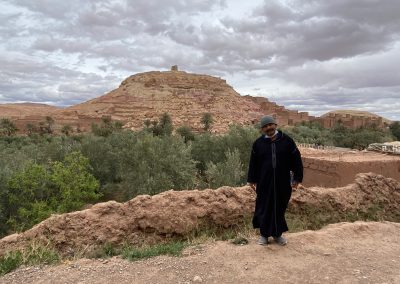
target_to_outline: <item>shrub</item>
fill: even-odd
[[[91,175],[88,160],[78,152],[67,154],[63,162],[50,162],[45,166],[32,162],[26,166],[23,170],[14,174],[10,179],[8,183],[9,190],[7,198],[7,202],[9,210],[9,218],[8,222],[13,230],[24,230],[45,219],[55,212],[61,213],[79,209],[88,202],[96,201],[100,196],[97,192],[99,185],[98,181]]]

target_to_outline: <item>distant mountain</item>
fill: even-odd
[[[44,104],[30,103],[14,103],[10,104],[0,104],[0,118],[9,118],[14,121],[18,129],[24,131],[27,124],[38,124],[39,122],[44,120],[46,116],[53,116],[60,108]]]
[[[60,108],[44,104],[32,103],[11,103],[9,104],[0,104],[0,117],[21,118],[28,116],[36,115],[41,116],[45,115],[46,113],[51,114],[56,111],[62,109]]]

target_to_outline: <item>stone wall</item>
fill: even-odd
[[[316,119],[308,114],[308,112],[301,112],[293,110],[289,110],[282,106],[278,105],[274,102],[270,102],[267,98],[263,97],[253,97],[248,95],[243,97],[256,103],[260,106],[261,112],[265,115],[272,115],[277,121],[280,126],[295,125],[299,123],[305,121],[305,122]],[[254,122],[255,124],[258,120]]]

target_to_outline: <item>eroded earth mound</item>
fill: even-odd
[[[400,182],[394,179],[385,177],[374,173],[361,173],[356,175],[355,182],[343,187],[332,188],[312,187],[296,191],[291,201],[291,209],[301,211],[305,206],[303,205],[312,206],[327,211],[365,211],[374,208],[379,207],[387,211],[398,212],[400,222]]]
[[[118,203],[113,201],[97,204],[86,210],[59,215],[55,215],[23,233],[10,235],[0,240],[0,256],[8,250],[19,248],[27,245],[33,241],[53,244],[59,251],[65,254],[72,253],[77,250],[87,250],[106,243],[119,244],[128,243],[132,244],[151,243],[164,238],[187,234],[204,226],[217,226],[228,227],[239,223],[252,214],[254,207],[255,194],[250,187],[224,187],[217,189],[177,191],[169,191],[153,196],[141,195],[125,203]],[[301,188],[294,192],[290,207],[291,212],[299,213],[312,207],[329,212],[362,211],[378,205],[384,209],[393,212],[400,212],[400,182],[393,179],[374,174],[358,174],[354,183],[340,188]]]

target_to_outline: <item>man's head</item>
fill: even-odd
[[[261,118],[260,124],[262,133],[267,135],[269,136],[273,136],[277,127],[277,124],[275,120],[272,116],[265,116]]]

